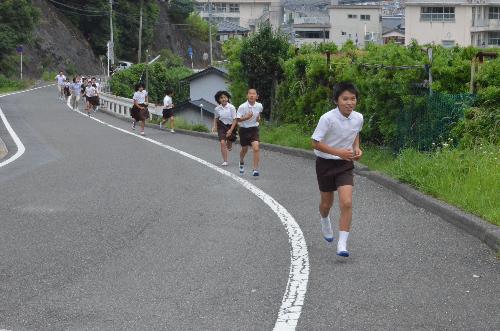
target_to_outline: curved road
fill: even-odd
[[[126,134],[73,112],[56,99],[55,89],[51,87],[1,98],[0,107],[26,147],[26,152],[14,162],[0,168],[0,329],[19,330],[272,330],[287,286],[290,264],[289,237],[277,215],[257,197],[233,180],[197,162],[137,137]],[[255,181],[246,173],[244,177],[275,199],[291,213],[301,228],[307,244],[310,272],[298,330],[500,330],[500,263],[483,243],[432,214],[414,206],[390,191],[362,177],[356,177],[353,228],[349,243],[352,256],[347,259],[335,257],[335,246],[328,246],[321,237],[317,209],[318,197],[313,161],[263,150],[261,177]],[[146,129],[148,137],[216,164],[221,160],[216,141]],[[128,131],[130,123],[98,113],[97,118]],[[17,149],[0,122],[0,133],[12,155]],[[237,151],[231,152],[228,171],[237,174]]]

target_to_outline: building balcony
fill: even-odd
[[[471,30],[471,32],[479,32],[492,31],[496,31],[500,30],[500,19],[484,19],[480,20],[475,20],[472,25]]]

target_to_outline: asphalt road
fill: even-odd
[[[276,214],[257,197],[230,178],[190,159],[132,135],[126,134],[73,112],[56,99],[55,88],[51,87],[0,99],[0,106],[27,149],[24,155],[0,170],[0,329],[15,330],[271,330],[274,326],[287,285],[290,268],[290,247],[288,235]],[[414,206],[390,191],[362,177],[355,177],[353,229],[349,240],[350,257],[346,259],[335,256],[335,246],[328,246],[321,236],[317,208],[319,198],[313,161],[269,151],[262,151],[261,177],[253,180],[247,171],[243,177],[273,197],[290,212],[302,229],[307,245],[310,269],[305,300],[296,330],[500,330],[500,262],[483,243],[430,213]],[[214,164],[220,164],[220,151],[215,141],[146,128],[147,137],[194,155]],[[96,118],[129,131],[129,123],[103,114],[96,114]],[[10,151],[8,157],[15,152],[15,145],[1,123],[0,133]],[[230,155],[229,172],[237,173],[237,146]]]

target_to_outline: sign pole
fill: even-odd
[[[16,47],[16,50],[17,52],[20,56],[20,78],[22,81],[23,77],[23,45],[20,45]]]

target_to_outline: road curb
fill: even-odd
[[[1,160],[8,154],[8,150],[4,142],[1,138],[0,136],[0,160]]]
[[[474,236],[482,241],[496,252],[500,252],[500,227],[495,226],[476,216],[461,210],[437,199],[429,196],[407,185],[385,175],[377,171],[372,171],[366,166],[356,161],[354,172],[359,175],[367,178],[393,191],[414,205],[426,209],[446,221],[453,224],[468,233]],[[262,149],[313,160],[317,157],[313,152],[296,148],[286,147],[265,143],[260,144]],[[176,129],[176,133],[184,134],[214,140],[218,140],[217,136],[209,133],[199,132],[180,129]],[[116,114],[107,110],[102,111],[114,117],[126,120],[126,118]],[[152,124],[146,124],[147,128],[159,129],[158,125]]]

